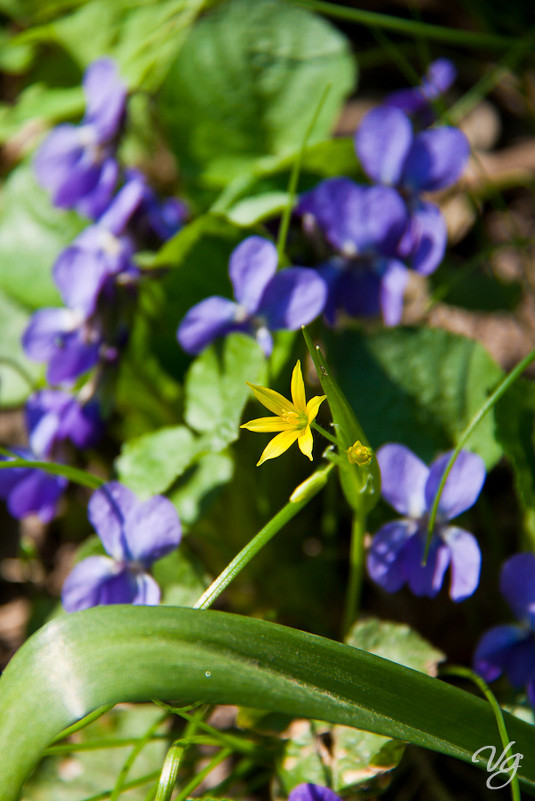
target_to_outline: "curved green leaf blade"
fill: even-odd
[[[358,649],[275,624],[219,612],[176,608],[111,606],[91,609],[55,619],[30,638],[14,657],[0,681],[0,752],[3,756],[0,801],[15,801],[27,776],[50,741],[67,726],[98,707],[112,703],[160,698],[182,703],[199,702],[243,705],[347,725],[402,739],[470,762],[472,753],[483,745],[501,746],[492,710],[484,701],[451,686]],[[518,776],[526,784],[535,789],[535,752],[532,727],[506,714],[508,733],[523,757]]]
[[[314,347],[307,329],[303,328],[304,338],[318,375],[322,388],[326,395],[335,428],[340,456],[339,467],[340,483],[348,502],[357,513],[371,510],[379,500],[381,484],[380,470],[376,456],[372,451],[371,463],[360,466],[352,463],[343,456],[344,452],[357,442],[371,450],[369,441],[362,427],[348,401],[332,374],[331,370],[319,346]]]

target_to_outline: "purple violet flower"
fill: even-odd
[[[115,157],[115,141],[123,122],[126,100],[126,88],[119,77],[114,62],[106,57],[92,63],[86,71],[83,83],[87,109],[80,125],[66,124],[59,125],[50,133],[36,153],[34,167],[38,181],[52,195],[54,205],[64,208],[75,208],[93,219],[98,218],[109,203],[117,182],[119,170]]]
[[[367,557],[367,567],[370,578],[388,592],[396,592],[406,583],[416,596],[435,597],[441,588],[446,570],[450,567],[450,597],[455,601],[461,601],[473,594],[479,583],[481,555],[477,541],[471,533],[446,523],[469,508],[475,503],[485,480],[485,468],[482,460],[478,455],[462,450],[457,458],[445,484],[440,501],[437,518],[426,565],[421,564],[425,547],[428,516],[451,453],[447,453],[435,460],[429,468],[406,447],[399,444],[386,444],[377,453],[381,473],[383,498],[404,518],[384,524],[374,536]]]
[[[373,180],[379,183],[396,187],[406,200],[410,211],[411,221],[400,249],[400,255],[409,259],[413,268],[426,276],[434,271],[442,259],[445,250],[447,237],[445,222],[437,206],[421,199],[420,193],[441,190],[452,185],[459,177],[464,169],[470,150],[468,141],[462,132],[454,127],[440,126],[414,134],[410,119],[401,109],[393,107],[381,106],[366,114],[355,137],[356,151],[365,172]]]
[[[493,627],[482,636],[476,648],[473,661],[474,669],[489,683],[505,673],[515,688],[520,689],[525,687],[531,705],[535,707],[535,555],[531,553],[519,553],[511,557],[503,564],[500,579],[500,590],[520,623]]]
[[[460,176],[468,159],[470,147],[466,136],[456,127],[440,126],[414,134],[409,117],[400,109],[387,106],[379,106],[368,113],[364,118],[355,137],[356,150],[364,170],[371,179],[379,183],[396,187],[409,198],[417,196],[420,192],[442,190],[452,185]]]
[[[22,342],[26,355],[34,361],[48,363],[46,376],[49,384],[54,385],[66,382],[70,383],[89,370],[97,363],[102,342],[102,335],[96,320],[86,320],[80,312],[64,308],[43,308],[34,313],[22,337]]]
[[[111,289],[117,275],[127,273],[133,277],[138,277],[139,271],[132,261],[134,245],[131,237],[125,233],[126,227],[143,199],[145,188],[141,180],[135,179],[124,185],[104,214],[97,223],[84,230],[69,247],[62,251],[54,265],[53,272],[54,280],[66,305],[75,310],[79,311],[87,318],[95,313],[99,296],[103,291]]]
[[[255,337],[267,356],[272,352],[272,339],[270,331],[281,329],[296,330],[312,321],[323,309],[327,294],[326,284],[315,270],[301,267],[287,268],[277,272],[277,250],[271,242],[258,236],[251,236],[237,246],[230,257],[229,272],[237,303],[219,296],[209,297],[190,309],[180,324],[177,334],[179,343],[185,351],[196,355],[217,338],[232,332],[241,331]]]
[[[43,523],[48,523],[55,516],[59,500],[66,488],[68,483],[67,479],[62,476],[47,473],[39,469],[26,467],[0,468],[0,498],[6,501],[8,510],[13,517],[20,519],[32,514],[37,515]],[[37,461],[46,461],[46,457],[36,454],[25,448],[15,448],[11,450],[15,455],[27,460]],[[6,457],[0,456],[1,461],[6,461]]]
[[[332,790],[323,786],[311,783],[302,783],[295,787],[289,794],[288,801],[341,801],[340,797]]]
[[[333,325],[340,310],[351,316],[376,314],[381,310],[385,324],[394,325],[401,320],[404,290],[408,279],[408,269],[397,256],[399,244],[409,224],[409,215],[406,205],[396,189],[380,186],[360,186],[348,178],[340,177],[325,180],[312,190],[302,195],[296,211],[304,216],[305,225],[316,224],[339,255],[317,269],[328,286],[328,297],[324,312],[328,323]]]
[[[65,581],[62,592],[62,603],[68,613],[99,605],[117,604],[158,605],[160,598],[160,590],[155,580],[146,572],[153,562],[168,554],[178,546],[181,539],[181,524],[173,504],[164,496],[155,496],[143,503],[128,489],[118,482],[109,482],[97,490],[90,499],[88,507],[88,516],[109,556],[94,556],[86,558],[75,566]]]
[[[432,103],[448,90],[454,82],[457,76],[457,71],[453,62],[446,58],[440,58],[430,64],[420,85],[413,87],[393,92],[386,97],[384,105],[398,108],[410,115],[415,115],[424,127],[430,124],[435,118],[433,111]]]
[[[64,440],[70,440],[79,448],[87,448],[96,443],[102,431],[103,424],[98,403],[94,399],[82,404],[75,395],[60,390],[44,389],[31,395],[27,401],[25,409],[27,426],[29,433],[29,444],[34,453],[38,453],[46,457],[53,458],[54,453]]]

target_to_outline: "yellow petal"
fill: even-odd
[[[299,431],[291,430],[293,431],[287,431],[277,434],[268,444],[264,450],[257,464],[258,467],[267,460],[275,458],[279,456],[287,450],[300,435]]]
[[[306,409],[306,400],[304,383],[301,369],[300,360],[298,360],[292,372],[291,385],[291,394],[293,403],[298,410],[304,412]]]
[[[309,400],[306,406],[306,411],[309,423],[313,421],[316,417],[318,413],[320,405],[326,399],[326,395],[321,396],[315,396]]]
[[[246,382],[251,389],[255,396],[264,406],[277,415],[295,413],[296,409],[292,403],[279,393],[273,390]]]
[[[306,427],[300,434],[298,440],[298,445],[302,453],[306,456],[312,461],[313,436],[311,431],[310,426],[306,426]]]
[[[254,432],[278,432],[297,429],[295,421],[285,420],[280,417],[264,417],[252,420],[247,423],[241,425],[240,427]]]

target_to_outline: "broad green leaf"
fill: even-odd
[[[436,675],[438,663],[444,660],[445,656],[442,652],[431,645],[414,630],[407,625],[384,621],[374,618],[367,618],[356,623],[349,632],[345,640],[348,645],[361,649],[427,674],[432,676]]]
[[[290,728],[279,775],[286,795],[301,782],[323,783],[327,761],[332,779],[332,789],[341,792],[354,785],[368,784],[392,769],[399,763],[404,751],[404,743],[369,732],[360,731],[344,726],[327,727],[323,724],[312,724],[306,721],[295,721]],[[347,644],[430,675],[436,675],[437,663],[445,658],[443,653],[434,648],[409,626],[380,620],[376,618],[368,618],[355,624],[346,637]],[[329,750],[325,754],[324,737],[328,734]]]
[[[100,718],[78,734],[76,738],[76,745],[87,746],[89,750],[75,750],[69,755],[55,755],[48,757],[33,776],[25,789],[24,798],[29,801],[71,801],[96,795],[113,787],[120,771],[132,750],[136,739],[143,737],[148,729],[162,716],[161,710],[152,705],[140,705],[119,711],[114,710]],[[161,767],[167,747],[165,740],[159,739],[148,743],[137,757],[128,774],[128,781],[135,779],[156,771]],[[142,801],[146,796],[147,784],[129,791],[124,797],[132,801]],[[131,738],[131,742],[121,747],[113,746],[113,741]],[[95,749],[99,741],[105,741],[106,745]]]
[[[187,423],[198,432],[207,435],[205,439],[212,451],[219,451],[238,437],[239,432],[238,427],[245,404],[250,396],[250,391],[245,382],[261,383],[265,374],[265,357],[262,350],[253,338],[243,334],[236,333],[228,336],[223,343],[217,343],[207,348],[192,364],[187,374],[185,388],[185,418]]]
[[[146,433],[123,444],[120,455],[116,461],[116,467],[120,480],[141,498],[146,499],[153,495],[165,492],[180,474],[181,475],[198,452],[199,446],[194,436],[186,426],[178,425]]]
[[[215,498],[226,483],[230,481],[234,472],[234,464],[232,458],[224,453],[217,454],[206,454],[194,462],[175,484],[169,493],[169,497],[176,507],[183,525],[191,525],[206,512],[210,504]]]
[[[2,265],[0,271],[0,288],[8,296],[25,308],[34,309],[44,306],[62,306],[58,292],[52,280],[51,271],[55,260],[63,248],[69,245],[86,224],[76,213],[55,209],[51,204],[46,192],[37,185],[32,173],[31,165],[25,164],[15,169],[6,182],[1,196],[0,215],[0,251],[2,255]]]
[[[24,401],[32,390],[31,382],[36,380],[42,371],[42,367],[26,358],[20,340],[29,320],[29,316],[27,312],[0,292],[0,407],[16,406]]]
[[[323,390],[327,397],[338,444],[338,463],[341,486],[348,502],[358,514],[373,508],[380,498],[381,479],[377,459],[373,451],[369,462],[361,465],[352,462],[346,452],[354,445],[363,446],[371,451],[369,441],[347,398],[341,390],[319,346],[314,347],[307,330],[303,329],[305,340]]]
[[[414,451],[426,462],[452,446],[469,421],[502,377],[502,371],[480,344],[473,340],[438,329],[398,327],[394,330],[386,330],[365,334],[355,331],[329,335],[327,342],[328,357],[335,371],[341,387],[357,414],[375,448],[387,442],[401,442]],[[492,411],[475,430],[466,448],[478,453],[490,469],[500,458],[502,450],[496,439],[494,414]]]
[[[346,40],[330,24],[319,17],[290,6],[281,0],[228,0],[197,24],[186,41],[162,86],[160,112],[166,124],[170,143],[187,177],[202,173],[206,181],[216,186],[222,186],[265,156],[293,152],[299,147],[319,97],[327,84],[331,84],[331,89],[313,132],[311,141],[323,140],[330,132],[345,96],[355,87],[355,68]]]
[[[355,648],[273,623],[219,612],[162,607],[109,606],[58,617],[33,635],[18,651],[0,679],[0,751],[2,755],[2,779],[0,801],[16,801],[23,783],[46,747],[62,730],[100,706],[123,701],[144,701],[155,698],[171,699],[182,704],[196,702],[244,705],[349,726],[411,742],[469,762],[482,742],[502,750],[492,708],[483,700],[443,682]],[[508,734],[523,755],[517,776],[531,790],[535,790],[535,752],[533,727],[505,713]]]

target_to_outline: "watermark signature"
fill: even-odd
[[[497,790],[506,786],[512,781],[515,776],[523,756],[521,753],[509,753],[510,749],[515,745],[515,741],[511,741],[506,747],[498,758],[496,758],[496,747],[489,745],[483,746],[476,751],[472,756],[472,762],[477,763],[480,759],[484,759],[483,752],[490,750],[490,755],[488,758],[486,771],[490,774],[487,780],[486,785],[488,789]],[[503,775],[506,777],[505,781],[498,783]]]

